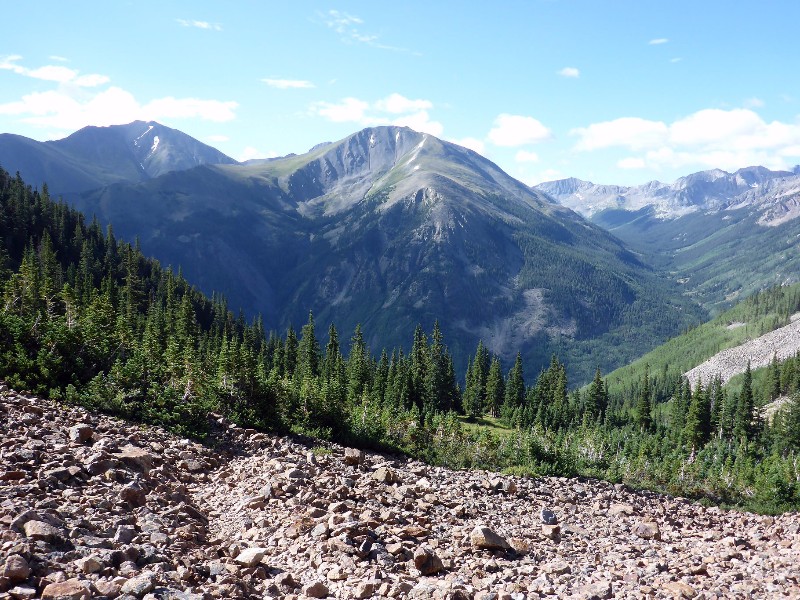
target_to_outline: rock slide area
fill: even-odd
[[[686,372],[685,376],[694,388],[699,379],[705,386],[719,375],[724,383],[740,373],[745,373],[749,361],[752,370],[769,365],[775,356],[779,360],[783,360],[800,352],[800,312],[791,317],[790,324],[748,341],[738,346],[721,351],[701,364]]]
[[[199,599],[229,598],[411,598],[498,600],[549,598],[800,598],[800,514],[771,517],[705,508],[686,501],[596,481],[555,478],[525,479],[478,471],[455,472],[408,460],[329,445],[315,447],[291,439],[242,430],[216,417],[209,447],[159,431],[13,392],[0,383],[0,599],[50,598]]]

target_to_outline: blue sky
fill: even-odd
[[[794,0],[752,2],[705,0],[538,0],[501,2],[328,2],[204,1],[68,2],[5,3],[4,32],[0,40],[0,132],[15,133],[41,140],[60,138],[84,126],[155,120],[183,131],[239,159],[302,153],[319,142],[336,140],[371,124],[403,124],[476,149],[526,184],[572,176],[600,183],[638,184],[654,179],[670,181],[684,174],[715,167],[731,170],[754,164],[783,169],[800,163],[800,79],[798,75],[800,3]]]

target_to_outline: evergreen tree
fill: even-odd
[[[319,343],[316,338],[313,314],[309,312],[308,322],[303,327],[301,331],[301,338],[298,345],[298,357],[297,374],[301,380],[319,377],[320,371],[321,353]]]
[[[634,422],[641,431],[650,431],[652,427],[652,393],[649,378],[648,370],[646,368],[640,391],[639,391],[634,411]]]
[[[708,391],[703,389],[701,381],[699,379],[691,398],[684,429],[684,436],[688,446],[699,450],[705,443],[709,439],[711,431],[711,416],[710,401]]]
[[[733,430],[734,437],[738,440],[742,441],[750,439],[754,432],[754,400],[752,386],[752,374],[750,362],[748,360],[741,391],[736,408],[735,418]]]
[[[499,358],[493,357],[487,377],[486,392],[486,408],[488,413],[495,417],[499,416],[502,405],[505,395],[505,388]]]

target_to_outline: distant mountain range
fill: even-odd
[[[84,165],[84,171],[109,175],[104,184],[76,191],[76,183],[57,177],[56,162],[39,164],[46,168],[26,178],[48,182],[50,192],[60,194],[85,213],[112,224],[117,237],[140,240],[143,251],[177,267],[203,290],[224,292],[232,308],[262,314],[268,327],[301,326],[311,310],[322,327],[333,321],[345,337],[361,322],[374,350],[410,345],[408,334],[418,322],[429,330],[438,319],[460,370],[480,338],[509,364],[519,350],[533,370],[548,363],[552,352],[559,353],[579,379],[589,378],[598,364],[605,372],[635,357],[703,315],[680,295],[677,284],[663,279],[616,238],[541,193],[508,176],[493,163],[470,150],[406,128],[380,127],[366,129],[334,143],[320,144],[304,155],[238,164],[212,151],[200,153],[181,135],[163,139],[157,125],[140,123],[118,128],[90,128],[70,137],[72,164]],[[161,171],[130,168],[131,161],[146,167],[168,139],[178,139]],[[109,159],[94,159],[97,147],[119,148],[121,174],[113,181]],[[4,166],[13,172],[21,166],[7,162]]]
[[[671,184],[654,182],[632,187],[595,184],[573,178],[539,184],[535,189],[574,209],[608,230],[645,256],[647,262],[658,267],[683,286],[686,294],[714,312],[729,306],[736,299],[773,284],[797,282],[800,277],[800,166],[791,171],[772,171],[763,167],[749,167],[730,173],[719,170],[704,171],[681,178]]]
[[[46,182],[49,189],[62,194],[80,192],[122,182],[141,182],[172,171],[183,170],[206,164],[236,164],[234,160],[215,149],[179,131],[154,122],[137,121],[129,124],[106,127],[86,127],[61,140],[40,142],[18,135],[0,133],[0,166],[12,173],[19,171],[23,179],[36,186]]]
[[[657,218],[668,219],[695,213],[739,208],[743,205],[763,206],[766,213],[763,224],[776,224],[800,215],[798,208],[800,193],[800,165],[792,171],[772,171],[764,167],[755,166],[741,169],[732,174],[718,169],[699,172],[681,178],[670,184],[653,181],[637,186],[600,185],[574,178],[546,182],[533,187],[550,195],[560,203],[589,218],[606,210],[638,211],[649,207]]]

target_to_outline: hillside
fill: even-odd
[[[10,134],[0,134],[0,167],[12,172],[19,172],[23,179],[38,187],[46,183],[54,196],[81,192],[120,182],[139,182],[176,170],[183,170],[205,164],[232,164],[237,162],[215,149],[179,131],[154,122],[135,121],[126,125],[117,125],[106,127],[86,127],[63,139],[41,142]]]
[[[376,126],[302,155],[244,165],[210,166],[170,173],[142,183],[114,185],[68,199],[79,209],[114,225],[115,233],[127,239],[139,239],[143,249],[167,264],[180,265],[183,273],[207,292],[224,292],[231,306],[264,316],[266,326],[280,331],[303,322],[310,310],[324,324],[335,322],[344,331],[352,331],[359,322],[370,335],[367,342],[374,349],[408,344],[400,333],[439,320],[461,372],[479,338],[508,365],[520,351],[535,372],[555,351],[566,359],[574,376],[588,380],[599,359],[603,369],[611,369],[700,318],[698,309],[680,298],[676,284],[665,282],[617,239],[505,174],[494,164],[470,150],[406,128]]]
[[[746,355],[754,359],[754,364],[769,363],[776,351],[787,356],[793,354],[797,343],[795,333],[798,321],[791,322],[791,318],[800,308],[800,284],[770,289],[751,296],[715,318],[672,339],[628,365],[614,371],[606,377],[611,390],[618,391],[634,385],[643,375],[645,370],[662,379],[676,379],[711,360],[715,356],[727,352],[738,357]],[[774,345],[756,341],[770,333],[780,343],[780,348]],[[718,371],[712,368],[713,373],[704,370],[703,382],[707,385]],[[747,359],[740,368],[732,368],[731,373],[744,371]],[[748,349],[757,345],[762,349],[757,353]],[[718,373],[723,375],[727,369]]]
[[[640,492],[598,481],[555,478],[527,479],[480,471],[450,471],[403,459],[329,445],[324,447],[240,429],[216,417],[206,447],[165,433],[11,391],[0,382],[0,406],[5,440],[0,458],[0,521],[4,529],[0,594],[11,598],[172,597],[279,598],[294,594],[307,598],[486,598],[516,594],[584,598],[606,598],[645,594],[661,597],[691,597],[706,593],[753,598],[796,597],[800,550],[800,522],[796,513],[765,517],[698,506],[681,499]]]

